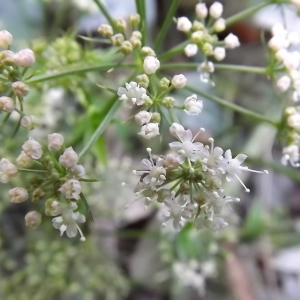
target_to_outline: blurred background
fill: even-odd
[[[25,228],[24,216],[30,209],[31,203],[10,204],[6,195],[10,185],[1,186],[0,219],[0,300],[172,300],[200,299],[215,300],[296,300],[300,299],[300,174],[298,170],[280,166],[282,144],[274,128],[253,121],[204,99],[204,111],[193,119],[181,116],[183,124],[195,130],[205,126],[207,136],[203,136],[203,142],[212,135],[218,145],[237,153],[243,152],[249,154],[249,163],[256,169],[269,169],[269,176],[249,176],[244,178],[252,192],[246,195],[239,185],[231,186],[230,194],[242,198],[228,213],[229,227],[221,232],[197,231],[188,224],[179,234],[168,228],[162,230],[159,219],[159,207],[144,211],[144,204],[138,201],[125,211],[123,207],[135,198],[131,189],[121,186],[122,181],[134,185],[139,180],[131,174],[131,170],[138,167],[148,144],[136,135],[138,127],[131,122],[124,123],[130,116],[130,112],[122,110],[96,144],[84,163],[87,173],[104,180],[97,184],[87,185],[84,191],[95,220],[95,226],[88,224],[83,229],[87,238],[85,243],[59,236],[50,219],[44,218],[42,225],[34,231]],[[106,44],[88,42],[79,36],[100,38],[97,32],[99,25],[107,22],[92,0],[0,0],[0,28],[8,30],[14,37],[13,51],[28,46],[36,53],[35,71],[40,75],[47,70],[62,70],[66,67],[113,61],[115,52]],[[81,149],[98,125],[110,103],[110,95],[97,87],[96,83],[116,89],[124,80],[128,73],[124,70],[108,73],[92,72],[35,83],[26,99],[26,110],[38,116],[43,123],[30,134],[37,139],[44,138],[51,132],[62,132],[71,146]],[[182,72],[188,78],[189,84],[256,112],[279,120],[287,99],[277,93],[269,79],[262,75],[222,71],[218,71],[212,76],[216,86],[201,83],[197,70],[165,72],[168,77]],[[232,25],[220,38],[232,32],[238,36],[242,46],[228,52],[224,63],[265,67],[267,46],[271,26],[277,22],[284,23],[289,29],[299,31],[299,17],[289,5],[280,8],[273,6],[261,10],[251,18]],[[172,0],[146,0],[148,30],[153,40],[162,25]],[[105,0],[106,5],[112,16],[126,18],[135,11],[135,0]],[[225,18],[260,2],[259,0],[223,0]],[[15,157],[29,132],[21,129],[8,148],[0,150],[1,157]],[[161,50],[167,50],[183,41],[185,37],[173,24]],[[195,0],[182,0],[175,16],[194,17]],[[14,118],[1,127],[0,142],[4,142],[11,134]],[[163,153],[167,148],[168,140],[151,145],[154,153]],[[188,61],[184,55],[178,55],[171,60],[177,62]],[[181,92],[173,96],[183,101],[188,94]],[[201,62],[201,56],[195,56],[190,62]],[[13,182],[27,180],[25,176]],[[213,1],[203,1],[210,5]]]

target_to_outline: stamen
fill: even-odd
[[[248,189],[239,177],[238,175],[235,175],[238,180],[244,188],[247,193],[251,192],[250,191],[250,189]]]
[[[76,226],[81,236],[80,241],[82,241],[82,242],[86,240],[86,239],[83,234],[80,228],[77,224],[76,222]]]
[[[208,140],[211,144],[211,150],[210,148],[211,155],[213,153],[214,145],[214,139],[210,137]]]
[[[205,129],[204,128],[200,128],[199,130],[193,138],[191,142],[195,142],[194,141],[200,133],[205,132]]]
[[[148,152],[150,160],[153,166],[155,165],[153,160],[152,153],[152,149],[150,148],[146,148],[147,153]]]

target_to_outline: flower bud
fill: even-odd
[[[58,202],[59,201],[55,198],[49,198],[45,203],[45,214],[48,216],[56,216],[62,212],[62,208],[63,208],[62,204]]]
[[[68,174],[71,178],[75,178],[74,179],[83,177],[85,174],[85,170],[83,166],[81,165],[76,165],[74,166],[69,169],[68,170]]]
[[[124,35],[120,33],[116,34],[112,36],[110,37],[112,38],[110,38],[113,45],[116,46],[121,46],[124,41]]]
[[[131,14],[129,17],[129,23],[133,29],[134,28],[137,27],[139,24],[141,19],[139,14]]]
[[[169,131],[172,136],[173,136],[177,138],[181,136],[181,134],[185,131],[184,127],[180,124],[176,123],[174,123],[170,126]]]
[[[138,112],[135,116],[135,121],[141,126],[150,122],[152,115],[153,114],[147,111],[142,111]]]
[[[29,195],[28,194],[27,190],[21,187],[16,187],[14,188],[9,190],[8,192],[10,200],[13,203],[19,203],[23,202],[27,200]]]
[[[12,89],[14,93],[17,97],[24,97],[28,94],[29,90],[29,87],[24,83],[20,81],[15,81],[17,82],[12,83]]]
[[[142,39],[142,33],[139,31],[133,31],[132,34],[132,36],[140,40]]]
[[[81,187],[80,183],[78,180],[74,179],[70,179],[65,183],[58,189],[66,199],[73,199],[78,200],[80,199]]]
[[[19,67],[30,67],[35,61],[35,57],[34,52],[30,49],[24,49],[14,54],[13,58],[14,62],[15,65]]]
[[[129,41],[132,45],[134,49],[138,49],[141,48],[142,42],[141,44],[141,40],[134,36],[132,36]]]
[[[214,58],[218,61],[220,61],[224,59],[226,55],[226,51],[225,48],[221,47],[216,47],[213,52],[214,52]]]
[[[296,114],[291,115],[287,118],[287,122],[290,127],[296,129],[300,129],[300,116],[297,112]]]
[[[170,80],[165,77],[161,79],[159,83],[159,89],[164,91],[168,89],[170,86]]]
[[[144,106],[149,107],[153,105],[153,101],[149,96],[145,95],[143,95],[144,104],[143,102]]]
[[[231,33],[224,39],[225,45],[225,46],[231,49],[233,49],[241,45],[240,44],[238,37]]]
[[[168,96],[169,97],[166,97],[162,100],[162,104],[165,108],[169,109],[174,107],[175,101],[176,100],[172,97]]]
[[[3,183],[7,183],[13,177],[17,176],[18,172],[18,171],[17,167],[8,160],[9,159],[2,158],[0,162],[0,181]]]
[[[288,90],[291,84],[291,78],[286,75],[283,76],[277,80],[276,85],[280,92],[284,92]]]
[[[22,151],[20,155],[17,157],[16,162],[21,166],[25,168],[27,168],[31,166],[32,166],[33,162],[33,160],[29,157],[26,155],[24,151]]]
[[[126,21],[122,18],[118,18],[114,20],[115,24],[117,29],[122,32],[125,31],[125,30],[127,26],[127,25]]]
[[[14,109],[14,103],[12,98],[4,96],[0,97],[0,111],[5,111],[3,112],[11,113]]]
[[[186,77],[182,74],[178,74],[180,75],[175,75],[172,80],[171,82],[174,87],[177,88],[183,88],[186,84],[187,80]]]
[[[207,17],[208,11],[207,7],[205,3],[198,3],[195,8],[196,14],[198,18],[203,19]]]
[[[287,38],[289,42],[290,46],[294,46],[298,45],[300,41],[300,37],[298,32],[294,31],[292,32],[290,32],[287,37]]]
[[[23,149],[25,154],[32,159],[38,160],[39,159],[42,157],[43,153],[41,145],[37,141],[32,138],[30,138],[23,144],[22,149]]]
[[[209,10],[210,16],[215,19],[216,19],[220,18],[223,12],[223,5],[219,2],[215,2],[210,6]]]
[[[155,137],[160,134],[159,131],[159,124],[157,123],[150,123],[143,125],[140,132],[137,134],[139,135],[146,139],[150,139]]]
[[[41,224],[42,218],[40,213],[36,211],[29,211],[25,216],[25,225],[30,228],[33,229],[35,229]]]
[[[148,56],[156,56],[155,52],[151,47],[145,46],[141,48],[141,54],[143,58],[144,58]]]
[[[13,40],[13,36],[6,30],[2,30],[1,32],[0,30],[0,48],[1,50],[5,50],[8,49],[11,44],[12,44]]]
[[[68,168],[72,167],[76,165],[78,161],[78,156],[76,152],[74,151],[72,147],[68,147],[70,148],[65,149],[64,153],[59,157],[59,164],[66,168]]]
[[[138,75],[136,78],[136,81],[140,87],[142,87],[146,89],[147,87],[148,89],[149,83],[149,79],[147,75],[145,74],[140,74],[142,75]]]
[[[198,50],[198,46],[195,44],[188,44],[184,49],[184,51],[187,57],[191,57],[197,54]]]
[[[166,155],[164,161],[165,159],[165,167],[168,169],[172,169],[170,170],[176,169],[179,165],[179,163],[177,159],[177,155],[176,155],[172,153]]]
[[[277,51],[281,49],[287,48],[289,46],[289,42],[284,38],[280,36],[274,36],[269,40],[268,45],[271,50]]]
[[[213,46],[209,43],[204,43],[202,47],[202,52],[207,56],[213,55]]]
[[[160,123],[161,119],[161,117],[160,113],[156,112],[154,112],[152,113],[151,122],[154,123]]]
[[[225,30],[226,26],[226,24],[225,19],[221,18],[219,18],[219,20],[218,18],[214,24],[214,30],[217,32],[221,32]]]
[[[0,53],[0,61],[3,65],[12,66],[14,65],[14,57],[15,53],[9,50],[5,50]]]
[[[45,195],[45,194],[44,190],[40,187],[36,188],[33,192],[32,197],[32,202],[39,202],[37,201],[43,200],[43,199]]]
[[[101,24],[97,31],[98,31],[98,33],[102,35],[102,36],[106,38],[111,38],[109,37],[113,36],[113,29],[110,25],[106,24]]]
[[[35,116],[31,115],[25,115],[27,116],[23,116],[21,120],[21,126],[26,129],[29,130],[33,130],[38,124],[38,120]]]
[[[130,54],[133,50],[133,48],[132,44],[128,41],[123,41],[125,42],[122,42],[120,49],[122,53],[126,55]]]
[[[184,32],[188,32],[190,31],[192,27],[192,23],[190,21],[187,17],[180,17],[179,19],[178,17],[177,24],[177,30]]]
[[[58,133],[48,134],[48,149],[51,151],[56,151],[60,150],[64,143],[64,137],[60,134]]]
[[[204,32],[200,30],[193,32],[191,36],[191,40],[195,43],[197,44],[202,42],[204,36]]]
[[[193,21],[192,29],[195,31],[203,31],[205,27],[203,23],[196,20]]]
[[[160,66],[160,62],[156,57],[152,56],[147,56],[144,60],[143,67],[146,74],[154,74]]]

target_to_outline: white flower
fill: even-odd
[[[34,52],[30,49],[23,49],[16,53],[15,54],[13,57],[14,62],[16,66],[21,67],[30,67],[35,61],[35,57]]]
[[[214,58],[218,61],[220,61],[224,59],[226,55],[226,51],[225,48],[221,47],[216,47],[214,50]]]
[[[172,198],[170,198],[163,201],[166,206],[163,212],[162,213],[162,218],[163,224],[161,224],[165,227],[167,222],[173,220],[172,225],[173,223],[173,228],[178,231],[182,229],[184,225],[184,221],[183,216],[184,208]]]
[[[146,93],[146,89],[142,87],[139,87],[137,83],[135,82],[130,82],[129,84],[127,83],[125,84],[126,88],[120,86],[117,93],[120,98],[118,99],[125,101],[126,105],[131,108],[134,104],[141,105],[143,104],[145,100],[144,100],[143,96],[147,96]]]
[[[25,225],[30,228],[35,229],[41,224],[42,218],[40,213],[36,211],[29,211],[25,216]]]
[[[41,158],[43,154],[42,148],[41,146],[37,141],[30,137],[23,145],[22,148],[23,149],[25,154],[32,159],[33,159],[37,160]]]
[[[80,197],[81,190],[81,186],[79,181],[74,179],[70,179],[65,183],[58,189],[66,199],[73,199],[78,200]]]
[[[178,74],[180,75],[174,75],[174,77],[173,77],[171,82],[174,87],[177,88],[183,88],[186,84],[187,80],[185,76],[182,74]]]
[[[197,17],[202,19],[207,17],[208,11],[207,7],[205,3],[198,3],[195,8],[196,13]]]
[[[51,151],[56,151],[60,150],[64,143],[64,138],[61,134],[57,133],[53,133],[48,135],[48,149]]]
[[[0,162],[0,181],[3,183],[7,183],[13,177],[17,176],[18,172],[18,168],[7,159],[6,158],[2,158]]]
[[[150,122],[152,115],[153,114],[147,111],[142,111],[138,112],[135,116],[135,121],[141,126]]]
[[[189,115],[197,115],[202,112],[203,107],[203,103],[201,100],[197,101],[197,96],[198,95],[194,94],[189,97],[186,98],[184,107],[184,111]]]
[[[239,40],[237,36],[231,33],[224,39],[225,45],[225,46],[231,49],[233,49],[240,46],[240,44]]]
[[[0,98],[0,111],[2,111],[10,113],[14,110],[14,102],[12,98],[4,96],[3,96],[1,97]]]
[[[269,40],[268,45],[271,50],[277,51],[283,48],[287,48],[289,45],[289,44],[288,40],[280,36],[274,36]]]
[[[298,162],[300,157],[299,150],[299,146],[297,145],[290,145],[290,146],[283,148],[283,155],[281,159],[281,161],[283,165],[287,165],[289,161],[290,163],[293,167],[299,167],[300,165]]]
[[[284,28],[283,24],[279,23],[276,23],[272,26],[271,31],[273,36],[279,36],[283,38],[286,38],[288,33],[286,29]]]
[[[184,127],[180,124],[176,123],[172,123],[172,124],[169,129],[170,134],[178,139],[180,139],[180,137],[184,132],[185,131]]]
[[[14,188],[9,190],[8,192],[10,200],[13,203],[20,203],[26,201],[28,198],[28,194],[27,190],[21,187],[16,187]]]
[[[150,139],[155,137],[160,134],[159,131],[159,124],[157,123],[150,123],[146,124],[141,127],[141,131],[138,134],[147,139]]]
[[[292,128],[296,129],[300,129],[300,114],[296,113],[294,114],[293,114],[289,116],[288,115],[287,121],[288,125]]]
[[[76,165],[68,169],[68,175],[72,178],[80,178],[84,176],[85,174],[85,170],[83,166],[81,165]]]
[[[216,19],[220,18],[223,12],[223,5],[219,2],[215,2],[210,6],[209,10],[210,16],[215,19]]]
[[[78,161],[78,156],[76,152],[74,151],[72,147],[68,147],[70,148],[66,148],[64,152],[59,158],[59,164],[64,167],[67,168],[68,168],[72,167],[76,165]]]
[[[275,54],[275,56],[277,60],[282,62],[289,56],[289,52],[286,49],[282,48],[278,50]]]
[[[158,70],[160,66],[160,62],[156,57],[152,56],[146,56],[144,60],[143,67],[146,74],[153,74]]]
[[[13,40],[13,36],[6,30],[2,30],[1,32],[0,30],[0,49],[4,50],[8,49],[11,44],[12,44]]]
[[[22,117],[21,122],[21,126],[26,129],[28,130],[32,130],[36,127],[38,123],[38,119],[35,116],[31,115],[26,115]]]
[[[212,62],[208,61],[209,62],[205,62],[201,63],[198,67],[198,71],[200,72],[200,80],[204,82],[208,82],[210,79],[210,74],[214,72],[214,64]]]
[[[178,17],[177,26],[177,30],[184,32],[188,32],[190,31],[192,27],[192,23],[190,21],[187,17],[180,17],[179,19]]]
[[[188,44],[184,49],[184,51],[187,57],[191,57],[197,54],[198,50],[198,46],[195,44]]]
[[[214,29],[216,32],[220,32],[224,31],[226,27],[226,23],[225,19],[221,18],[219,18],[214,24]]]
[[[68,208],[64,208],[60,216],[53,218],[52,220],[54,228],[59,229],[60,233],[61,237],[65,231],[66,232],[66,234],[69,238],[76,237],[78,230],[81,236],[80,240],[85,242],[85,237],[84,237],[82,232],[77,223],[83,223],[86,221],[85,216],[79,213],[80,212],[75,212],[73,211],[77,209],[77,207],[76,203],[73,202],[69,203]]]
[[[19,156],[18,156],[16,160],[19,165],[25,168],[26,168],[30,167],[33,163],[33,161],[30,157],[29,158],[23,150]]]
[[[284,92],[288,90],[291,84],[291,78],[286,75],[283,76],[277,80],[276,85],[279,90],[279,91]]]

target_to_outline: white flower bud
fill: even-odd
[[[176,169],[179,165],[178,158],[177,160],[177,155],[170,153],[165,156],[164,163],[165,161],[164,166],[168,169]]]
[[[113,29],[110,25],[106,24],[101,24],[97,31],[104,37],[107,38],[109,38],[114,34]]]
[[[300,129],[300,114],[296,113],[291,115],[287,118],[287,122],[290,127],[296,129]]]
[[[173,136],[177,138],[181,136],[181,134],[185,131],[184,127],[180,124],[176,123],[174,123],[170,126],[169,131],[172,136]]]
[[[189,97],[186,98],[184,107],[184,111],[189,115],[197,115],[202,112],[203,107],[203,103],[201,100],[197,101],[197,96],[198,95],[194,94]]]
[[[20,81],[15,81],[17,82],[12,83],[12,89],[14,93],[17,97],[23,97],[27,95],[29,91],[29,87],[24,83]]]
[[[289,77],[285,75],[286,76],[283,76],[277,80],[276,85],[279,90],[279,91],[284,92],[289,89],[290,85],[291,85],[291,81],[290,77]]]
[[[23,202],[27,200],[29,195],[28,194],[27,190],[21,187],[16,187],[14,188],[9,190],[8,192],[10,200],[13,203],[19,203]]]
[[[16,66],[21,67],[30,67],[35,61],[35,57],[34,52],[30,49],[24,49],[14,54],[13,59]]]
[[[173,77],[171,82],[174,87],[177,88],[183,88],[186,84],[187,80],[185,76],[182,74],[178,74],[180,75],[174,75],[174,77]]]
[[[147,111],[142,111],[138,112],[135,116],[135,121],[141,126],[150,122],[152,115],[153,114]]]
[[[120,49],[122,53],[126,55],[130,54],[133,50],[133,48],[132,44],[128,41],[127,40],[123,42],[122,43]]]
[[[215,19],[216,19],[220,18],[223,12],[223,5],[219,2],[215,2],[210,6],[209,10],[210,16]]]
[[[25,225],[30,228],[33,229],[35,229],[41,224],[42,218],[40,213],[36,211],[29,211],[25,216]]]
[[[204,32],[200,30],[193,32],[191,36],[191,40],[195,43],[201,43],[204,36]]]
[[[220,61],[224,59],[226,55],[226,51],[225,48],[221,47],[216,47],[213,52],[214,52],[214,58],[218,61]]]
[[[276,23],[272,26],[271,31],[273,36],[279,36],[283,38],[285,38],[286,37],[288,32],[287,31],[284,27],[283,24],[279,23]]]
[[[147,124],[142,126],[141,130],[138,134],[146,139],[150,139],[155,137],[160,134],[159,131],[159,124],[157,123],[149,123]]]
[[[156,56],[155,52],[151,47],[145,46],[141,48],[141,53],[143,57],[152,56]]]
[[[187,17],[180,17],[179,19],[178,17],[177,26],[177,30],[184,32],[188,32],[190,31],[192,27],[192,23],[190,21]]]
[[[288,54],[286,58],[285,58],[283,62],[284,66],[288,69],[295,69],[299,68],[300,62],[300,53],[298,51],[294,51],[292,52],[288,52]]]
[[[114,21],[117,28],[118,29],[123,32],[126,29],[127,25],[126,21],[122,18],[116,18]]]
[[[168,96],[164,98],[163,97],[162,104],[162,105],[168,109],[173,108],[175,104],[176,100],[172,97]]]
[[[114,35],[110,38],[112,43],[115,46],[121,46],[124,41],[124,35],[120,33]]]
[[[76,165],[78,161],[78,156],[76,152],[74,151],[72,147],[68,147],[70,148],[65,149],[64,153],[59,157],[59,164],[63,166],[64,167],[68,168],[72,167]]]
[[[60,134],[58,133],[48,134],[48,149],[51,151],[56,151],[60,150],[62,146],[64,143],[64,137]]]
[[[15,53],[9,50],[5,50],[0,53],[0,60],[3,65],[7,65],[12,66],[14,65],[14,57]]]
[[[35,116],[31,115],[25,115],[27,116],[23,116],[21,120],[21,126],[26,129],[29,130],[33,130],[38,124],[38,120]]]
[[[156,57],[152,56],[147,56],[144,60],[143,67],[146,74],[154,74],[160,66],[160,62]]]
[[[58,189],[61,193],[66,199],[73,199],[78,200],[80,199],[81,187],[80,183],[78,180],[74,179],[70,179],[65,183]]]
[[[225,46],[231,49],[233,49],[240,46],[240,44],[239,40],[237,36],[231,33],[224,39],[225,45]]]
[[[132,33],[132,37],[134,37],[140,40],[142,39],[142,33],[139,31],[133,31]]]
[[[226,24],[225,19],[221,18],[219,18],[214,24],[214,30],[217,32],[221,32],[225,30],[226,26]]]
[[[0,97],[0,111],[5,111],[3,112],[11,113],[14,109],[14,103],[12,98],[4,96]]]
[[[277,51],[283,48],[287,48],[289,46],[289,42],[284,38],[279,36],[275,36],[271,38],[268,43],[269,48],[274,51]]]
[[[197,17],[203,19],[207,17],[208,11],[207,7],[205,3],[198,3],[195,8],[196,13]]]
[[[0,162],[0,181],[3,183],[7,183],[13,177],[17,176],[18,172],[18,171],[17,167],[8,160],[9,159],[2,158]]]
[[[139,25],[141,18],[139,14],[131,14],[129,17],[129,22],[130,24],[133,28],[137,26],[138,25]]]
[[[286,49],[282,48],[278,50],[275,54],[276,59],[281,62],[282,62],[289,56],[289,52]]]
[[[13,36],[6,30],[2,30],[1,32],[0,30],[0,49],[4,50],[8,49],[11,44],[12,44],[13,40]]]
[[[138,49],[141,48],[142,42],[141,44],[141,40],[134,36],[132,36],[129,40],[129,41],[132,45],[134,49]]]
[[[300,72],[298,70],[292,69],[293,70],[289,70],[289,75],[292,81],[298,81],[300,78]]]
[[[40,144],[37,141],[30,137],[23,145],[22,148],[23,149],[25,154],[32,159],[37,160],[41,158],[43,154],[42,148]]]
[[[19,156],[18,156],[16,160],[19,165],[25,168],[27,168],[31,166],[32,166],[33,162],[33,161],[30,157],[29,158],[23,150]]]
[[[198,46],[195,44],[188,44],[184,49],[184,51],[187,57],[191,57],[197,54],[198,50]]]
[[[81,165],[76,165],[68,169],[68,175],[72,178],[80,178],[84,176],[85,174],[85,170],[83,166]]]

